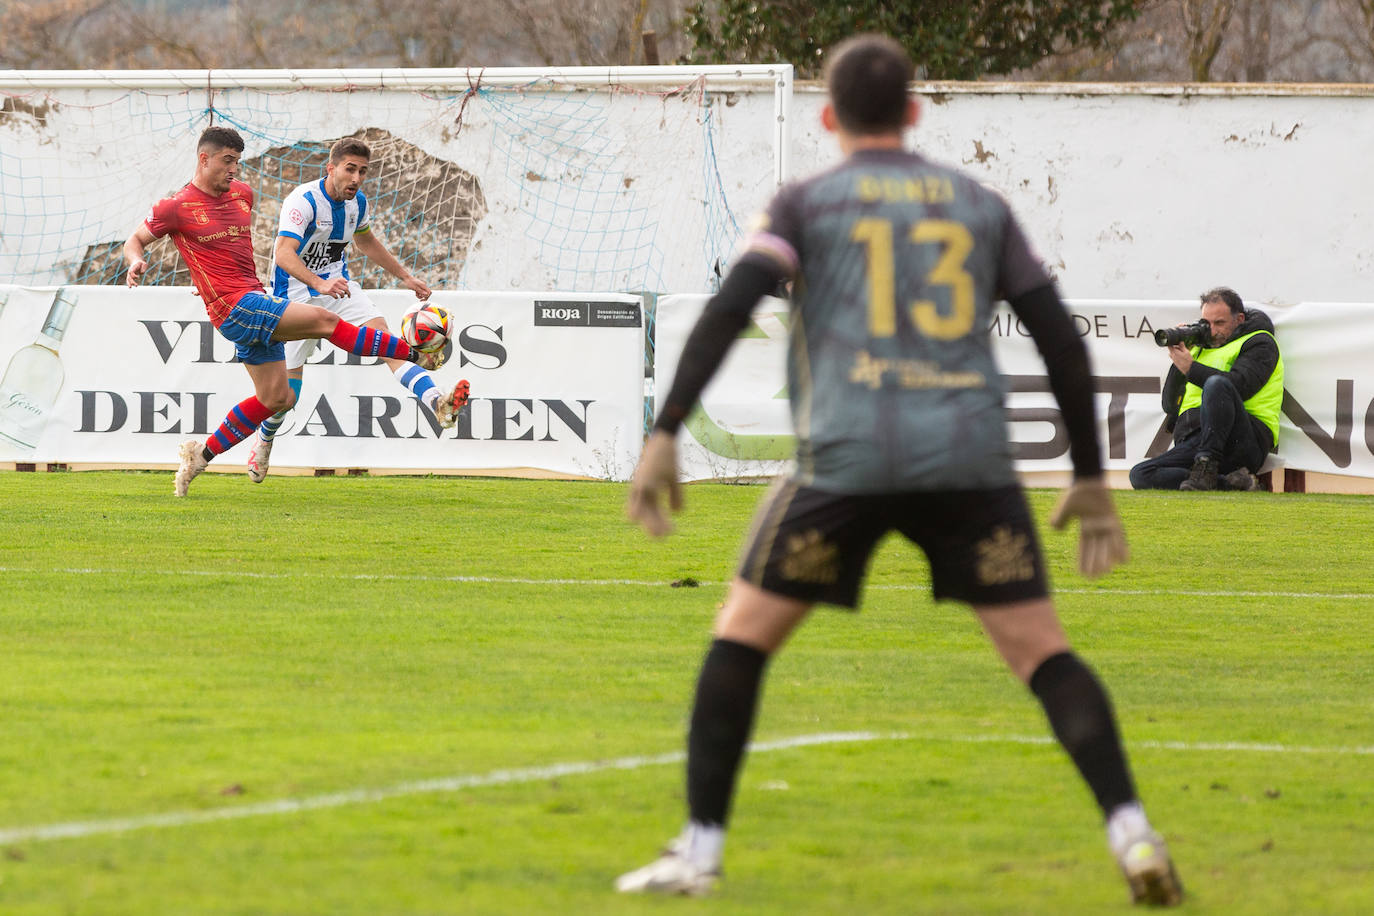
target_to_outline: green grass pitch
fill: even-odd
[[[743,772],[720,895],[701,901],[619,898],[613,877],[650,859],[683,819],[681,753],[692,683],[759,487],[692,486],[673,538],[653,543],[623,521],[623,485],[452,478],[274,478],[256,487],[239,475],[206,474],[178,501],[167,473],[0,474],[0,914],[70,914],[690,914],[1103,913],[1129,910],[1089,795],[1049,736],[1037,705],[1003,669],[964,608],[930,601],[924,560],[897,540],[882,545],[858,616],[820,609],[769,669],[755,741],[842,737],[754,751]],[[1169,838],[1189,895],[1183,913],[1374,913],[1374,500],[1350,496],[1120,493],[1134,559],[1105,580],[1089,584],[1073,573],[1073,536],[1044,531],[1060,610],[1075,645],[1109,685],[1148,812]],[[1053,493],[1032,493],[1037,518],[1047,516]]]

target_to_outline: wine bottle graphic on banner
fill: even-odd
[[[64,374],[58,352],[76,303],[76,295],[66,287],[58,290],[39,334],[33,343],[22,348],[13,355],[0,381],[0,457],[25,457],[34,451],[62,385]]]

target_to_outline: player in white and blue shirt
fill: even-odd
[[[307,269],[327,281],[342,278],[350,283],[350,290],[360,290],[349,275],[345,251],[354,236],[370,232],[368,200],[362,190],[356,190],[351,199],[335,199],[326,188],[327,178],[297,187],[283,201],[277,237],[293,239],[297,242],[297,254]],[[272,293],[292,301],[303,301],[320,295],[304,281],[293,276],[274,259],[272,275]]]
[[[350,244],[396,278],[422,301],[431,297],[430,288],[406,269],[371,229],[368,202],[360,187],[368,172],[371,154],[369,147],[356,137],[345,137],[332,145],[325,178],[298,186],[283,201],[272,267],[272,293],[290,301],[325,305],[350,323],[387,330],[387,322],[348,271],[346,253]],[[434,412],[442,428],[451,428],[468,399],[469,383],[461,379],[449,393],[441,392],[428,372],[413,363],[384,359],[399,382]],[[266,478],[273,441],[287,413],[281,412],[268,419],[258,429],[248,461],[248,476],[256,483]],[[304,366],[319,342],[313,338],[286,344],[287,379],[299,399]]]

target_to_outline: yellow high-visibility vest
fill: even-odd
[[[1257,392],[1244,402],[1245,410],[1262,421],[1270,429],[1275,446],[1278,440],[1279,421],[1283,392],[1284,364],[1280,353],[1278,361],[1268,380]],[[1244,342],[1257,334],[1267,334],[1272,337],[1269,331],[1259,330],[1235,339],[1218,348],[1192,348],[1191,352],[1196,362],[1221,371],[1228,371],[1235,361]],[[1187,382],[1179,409],[1180,414],[1201,404],[1201,388],[1191,382]]]

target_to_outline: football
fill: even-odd
[[[452,317],[450,312],[442,307],[426,302],[422,302],[403,316],[401,324],[401,335],[410,346],[425,352],[437,351],[443,348],[448,341],[452,328]]]

